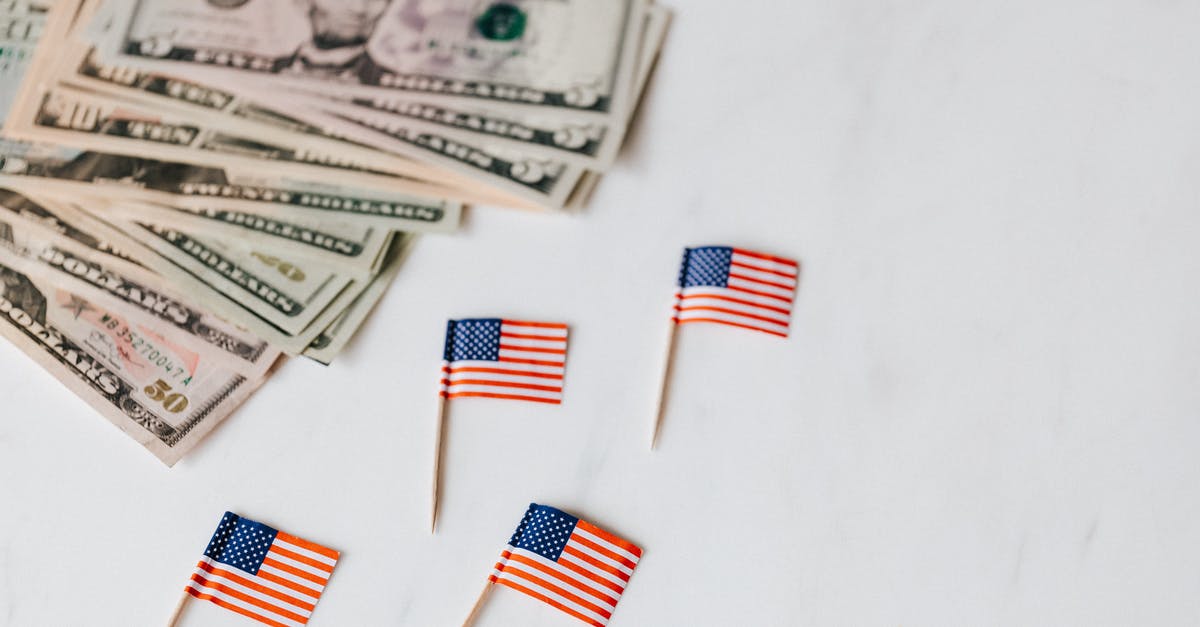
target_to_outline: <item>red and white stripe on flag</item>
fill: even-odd
[[[295,627],[307,623],[338,559],[339,552],[279,531],[261,562],[256,575],[205,556],[201,558],[190,579],[186,592],[196,598],[209,601],[219,606],[273,627]]]
[[[554,607],[595,627],[602,627],[608,623],[642,554],[639,547],[591,524],[544,506],[532,505],[526,521],[494,566],[489,581],[514,589]],[[563,545],[561,538],[568,528],[570,534]]]
[[[442,395],[448,398],[471,397],[484,397],[532,401],[557,404],[562,403],[568,332],[567,324],[543,322],[501,320],[495,359],[459,359],[443,362]]]
[[[707,322],[723,324],[759,331],[782,337],[788,336],[799,270],[799,264],[792,260],[745,250],[734,248],[729,260],[725,285],[684,285],[677,292],[675,320],[679,323]]]

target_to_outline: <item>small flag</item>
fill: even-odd
[[[470,397],[491,397],[561,404],[568,330],[566,324],[492,319],[449,320],[445,344],[441,395],[447,398]]]
[[[642,553],[637,546],[582,520],[551,507],[531,503],[488,580],[527,594],[593,626],[602,627],[608,623]]]
[[[271,626],[288,627],[306,624],[338,560],[338,552],[261,524],[226,511],[185,589],[188,594]]]
[[[676,323],[712,322],[760,331],[787,338],[799,268],[795,261],[736,248],[720,246],[686,248],[679,277],[674,319]]]

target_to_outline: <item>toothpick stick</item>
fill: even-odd
[[[185,587],[185,589],[166,627],[175,627],[182,616],[187,604],[190,600],[192,598]]]
[[[468,627],[473,624],[478,614],[482,608],[493,586],[490,578],[484,588],[479,595],[470,613],[461,627]]]
[[[435,531],[437,522],[441,477],[441,461],[448,403],[448,399],[444,396],[439,396],[439,403],[433,467],[431,515],[431,534]]]
[[[679,325],[676,320],[672,319],[670,332],[666,349],[665,363],[663,368],[661,386],[659,391],[656,415],[654,423],[650,448],[654,451],[665,411],[673,362],[676,337]]]

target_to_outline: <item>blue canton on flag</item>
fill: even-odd
[[[733,251],[732,247],[710,246],[685,249],[679,280],[679,287],[684,288],[698,286],[726,287],[728,280]]]
[[[257,574],[277,534],[277,530],[261,523],[240,517],[230,512],[226,512],[203,554],[218,562],[235,567],[251,574]]]
[[[465,360],[475,360],[498,361],[500,349],[500,336],[502,320],[498,319],[465,319],[448,321],[444,357],[444,361],[451,362]]]
[[[551,560],[557,561],[578,522],[577,518],[554,508],[542,505],[531,504],[510,540],[509,545],[518,548],[527,549]]]

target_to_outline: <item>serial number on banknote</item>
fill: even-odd
[[[119,320],[107,314],[103,314],[99,322],[115,335],[111,337],[100,334],[94,334],[103,338],[103,342],[110,351],[115,351],[119,354],[115,356],[114,363],[120,363],[119,353],[122,349],[115,345],[108,345],[114,340],[119,343],[124,342],[135,352],[139,354],[150,364],[158,369],[168,378],[174,381],[177,385],[186,386],[192,382],[192,372],[181,364],[177,364],[175,359],[161,351],[155,343]]]

